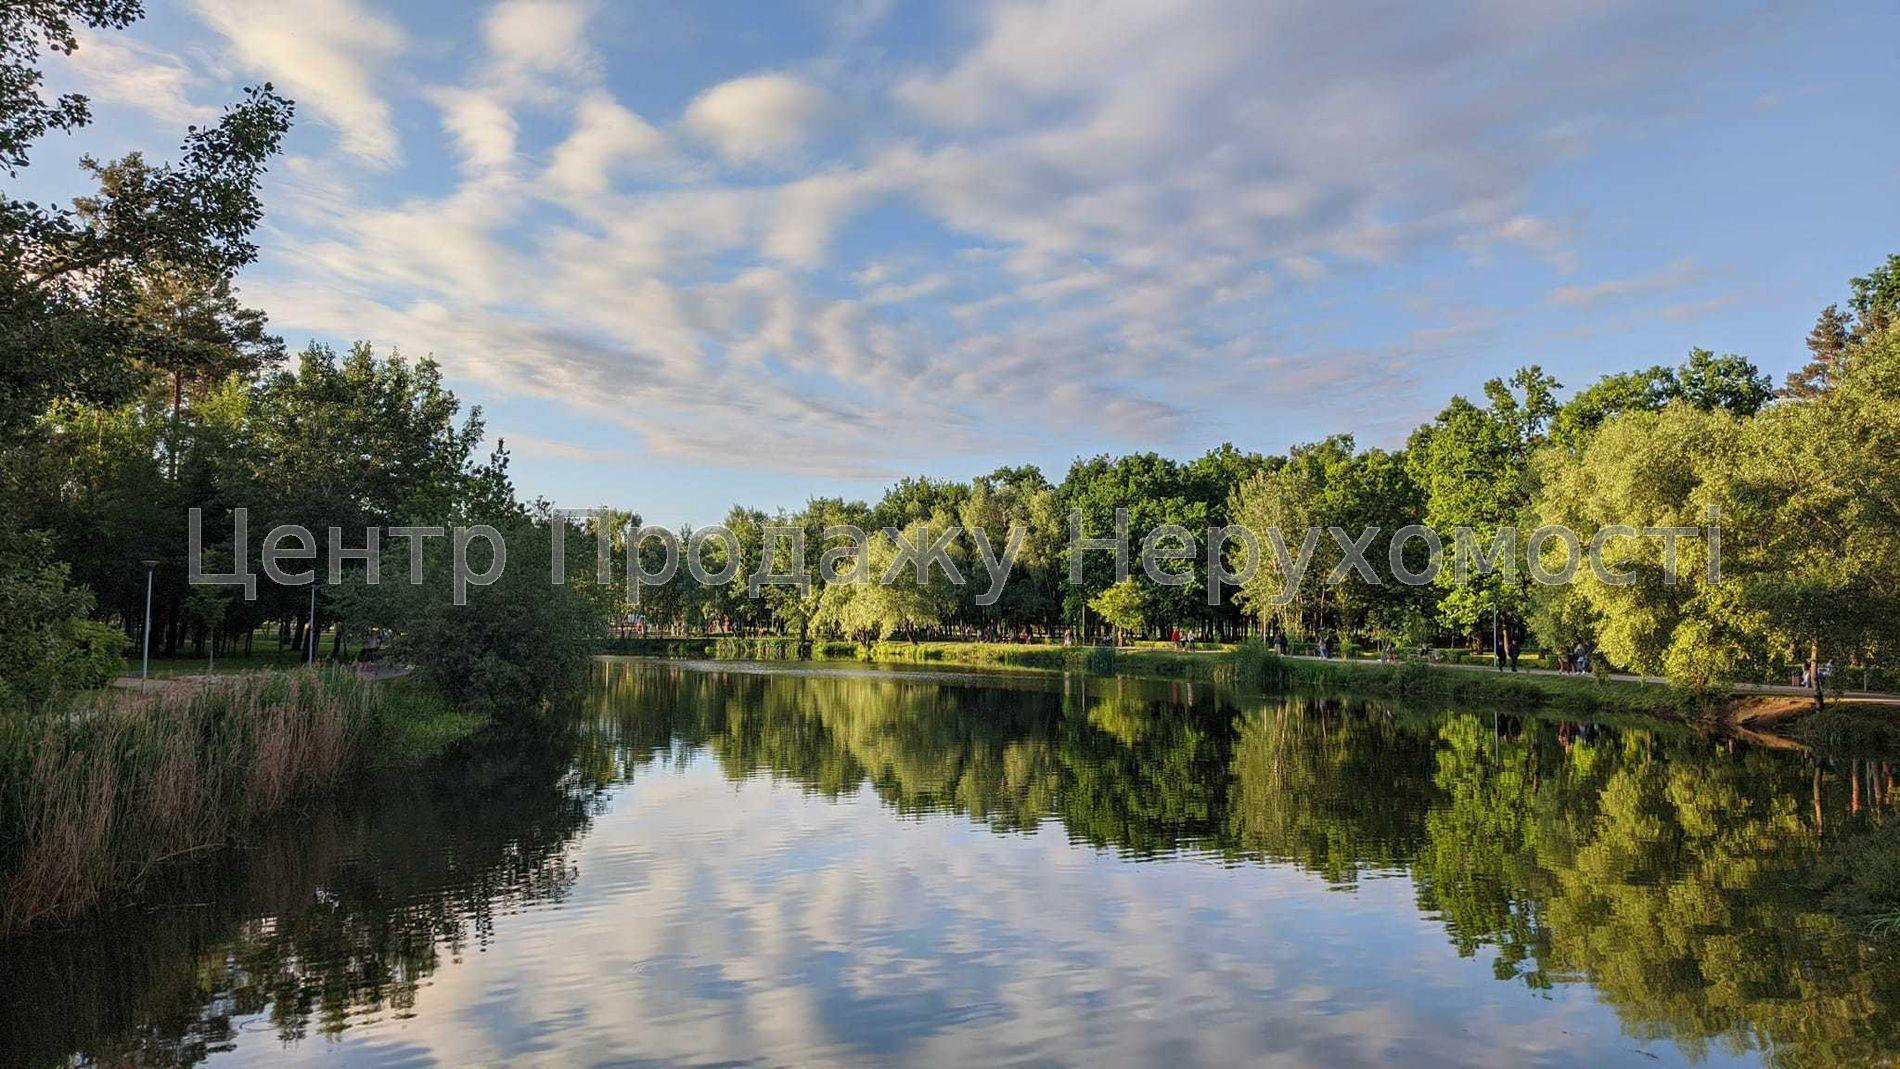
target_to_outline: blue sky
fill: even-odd
[[[266,78],[299,102],[299,123],[267,187],[263,256],[241,285],[291,343],[361,339],[435,359],[513,449],[520,488],[569,506],[611,503],[665,522],[711,522],[732,502],[793,507],[817,492],[870,496],[905,472],[967,477],[1003,463],[1038,462],[1056,479],[1075,455],[1146,448],[1187,457],[1225,441],[1269,451],[1343,430],[1391,446],[1455,394],[1530,361],[1576,387],[1607,371],[1680,360],[1692,344],[1746,354],[1777,377],[1798,364],[1813,315],[1900,243],[1900,66],[1892,54],[1900,13],[1891,4],[1476,3],[1396,5],[1063,0],[929,4],[905,0],[751,4],[504,0],[484,5],[363,0],[185,0],[47,63],[52,84],[91,93],[99,123],[78,137],[45,142],[21,184],[30,195],[70,195],[79,152],[168,151],[184,128]]]

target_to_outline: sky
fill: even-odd
[[[1818,311],[1900,245],[1900,5],[1882,4],[1477,1],[1429,5],[1201,0],[852,0],[812,2],[158,0],[132,30],[86,33],[75,56],[47,58],[48,84],[93,97],[95,126],[43,142],[18,186],[50,198],[80,192],[79,153],[172,152],[184,131],[266,79],[297,102],[297,124],[267,182],[261,256],[239,285],[292,346],[356,341],[433,359],[512,451],[518,489],[568,507],[613,504],[656,522],[715,522],[732,503],[793,508],[817,493],[867,497],[906,473],[967,479],[1002,464],[1037,463],[1056,481],[1076,456],[1146,450],[1187,458],[1225,442],[1264,452],[1348,431],[1363,445],[1396,446],[1452,396],[1534,362],[1574,389],[1607,372],[1681,361],[1692,345],[1745,354],[1778,379],[1805,359],[1801,342]]]

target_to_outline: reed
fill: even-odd
[[[109,692],[57,713],[8,717],[0,727],[0,933],[91,910],[120,890],[132,890],[157,864],[227,844],[245,829],[315,792],[332,787],[364,756],[371,741],[385,734],[382,687],[345,671],[301,671],[237,676],[201,688],[148,696]]]

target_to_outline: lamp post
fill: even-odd
[[[142,656],[141,681],[149,679],[150,630],[152,618],[154,579],[155,571],[160,561],[153,559],[147,559],[142,561],[147,570],[147,586],[144,625],[142,635]]]
[[[315,653],[317,646],[317,587],[313,580],[311,587],[308,630],[309,634],[307,664],[314,666]]]

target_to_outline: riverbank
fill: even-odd
[[[1364,696],[1410,701],[1440,701],[1513,708],[1536,707],[1599,715],[1639,713],[1667,718],[1713,720],[1719,715],[1721,697],[1697,694],[1662,683],[1536,673],[1498,673],[1416,662],[1388,663],[1365,660],[1329,660],[1278,656],[1259,643],[1182,650],[1166,646],[1109,647],[967,642],[880,642],[866,646],[848,642],[808,641],[770,636],[757,638],[648,637],[614,640],[606,652],[621,654],[742,660],[855,660],[879,663],[939,663],[1001,668],[1081,671],[1142,677],[1203,679],[1244,684],[1266,689],[1321,688]]]
[[[0,934],[75,916],[135,890],[148,874],[168,861],[216,850],[240,838],[249,829],[310,796],[334,789],[350,774],[373,764],[418,761],[476,730],[481,720],[456,711],[434,690],[413,681],[377,682],[340,669],[246,673],[193,686],[143,692],[109,691],[84,696],[61,708],[0,719],[0,930]]]
[[[1900,701],[1862,697],[1832,698],[1819,710],[1811,699],[1791,696],[1755,695],[1736,698],[1725,711],[1724,721],[1735,730],[1790,738],[1819,751],[1870,756],[1900,756]]]

